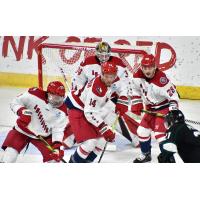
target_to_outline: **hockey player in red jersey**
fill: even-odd
[[[70,162],[76,163],[80,163],[93,162],[99,153],[101,152],[105,145],[106,141],[112,142],[115,138],[115,134],[109,125],[104,119],[105,119],[102,112],[106,104],[111,98],[113,94],[117,94],[120,98],[127,94],[123,87],[123,82],[120,82],[120,79],[117,75],[117,67],[114,63],[107,61],[109,62],[104,62],[101,66],[101,75],[90,81],[81,92],[77,96],[76,91],[72,91],[68,96],[65,102],[68,108],[69,119],[76,141],[80,144],[75,152],[71,157]],[[117,107],[117,111],[122,115],[126,112],[127,108],[122,105]]]
[[[132,112],[139,115],[144,105],[146,110],[157,112],[161,113],[165,115],[170,111],[178,108],[179,98],[175,87],[170,81],[167,77],[164,72],[160,71],[155,64],[155,57],[152,55],[145,55],[142,59],[141,64],[141,68],[134,74],[133,79],[132,97],[134,102],[132,108]],[[160,117],[154,116],[150,114],[145,113],[141,121],[137,131],[139,137],[141,150],[142,154],[138,158],[133,161],[136,163],[140,163],[147,162],[151,161],[151,133],[153,130],[156,140],[160,143],[165,139],[166,133],[165,135],[166,130],[164,126],[164,119]]]
[[[62,83],[58,81],[53,81],[48,84],[47,91],[44,91],[37,88],[31,88],[26,92],[20,95],[13,100],[11,104],[11,109],[18,117],[14,129],[10,130],[2,146],[5,151],[2,162],[16,162],[17,158],[19,154],[22,150],[28,143],[32,143],[41,153],[43,157],[43,162],[58,162],[64,157],[64,152],[61,147],[62,147],[62,141],[65,128],[68,122],[66,106],[63,104],[65,93],[65,89]],[[42,141],[37,138],[41,136],[56,150],[53,153],[48,149]]]
[[[124,87],[128,87],[131,78],[127,71],[126,65],[122,61],[119,57],[111,56],[111,48],[109,44],[105,42],[99,42],[96,48],[95,56],[91,56],[87,58],[81,63],[79,68],[75,74],[72,80],[72,91],[76,91],[74,95],[79,95],[82,91],[86,84],[96,77],[101,74],[101,64],[107,62],[107,61],[116,65],[118,69],[117,76],[124,82]],[[117,131],[127,138],[131,143],[132,141],[133,146],[138,146],[139,143],[135,127],[138,123],[133,119],[131,118],[125,113],[122,118],[121,123],[125,123],[125,126],[130,130],[125,132],[121,127],[121,124],[118,123],[116,126]],[[122,103],[126,108],[129,103],[128,99],[127,94],[121,98],[117,96],[113,97],[111,101],[110,99],[104,107],[102,111],[107,118],[106,120],[112,124],[116,117],[115,108],[116,110],[116,105],[122,107]],[[67,139],[63,141],[67,146],[71,145],[71,138],[67,137]],[[74,137],[71,134],[70,137]]]

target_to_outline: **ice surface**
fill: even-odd
[[[9,104],[13,98],[17,96],[18,94],[22,93],[27,89],[11,88],[0,88],[0,145],[2,144],[5,138],[7,133],[11,128],[15,122],[16,116],[11,112]],[[133,147],[126,139],[119,135],[117,135],[116,140],[117,151],[106,151],[102,159],[102,163],[124,163],[131,162],[137,157],[141,150],[133,148]],[[181,100],[180,108],[184,113],[187,119],[198,121],[200,121],[199,117],[200,115],[200,100]],[[17,162],[42,162],[42,158],[39,151],[32,145],[30,144],[28,149],[24,154],[24,149],[18,158]],[[152,145],[152,151],[153,163],[157,162],[156,158],[159,152],[158,146],[155,140],[153,138]],[[64,159],[68,161],[70,156],[74,151],[76,147],[65,151],[65,155]],[[4,152],[0,148],[0,159]],[[200,125],[192,125],[198,129],[200,129]]]

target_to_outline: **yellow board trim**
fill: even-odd
[[[22,88],[37,87],[38,85],[38,80],[37,75],[25,74],[11,73],[1,72],[0,75],[0,86],[3,87],[24,87]]]
[[[0,72],[0,87],[21,87],[25,88],[34,87],[38,87],[38,79],[37,75],[25,74],[12,73]],[[190,99],[199,100],[200,98],[200,87],[188,86],[177,86],[177,89],[181,98],[186,99]],[[62,77],[55,77],[48,78],[48,80],[62,80]],[[69,85],[71,81],[69,77],[66,78],[69,80]],[[47,77],[44,77],[44,81],[46,78]]]
[[[177,90],[179,94],[182,99],[187,99],[196,100],[200,100],[200,87],[190,86],[176,86]]]
[[[38,76],[36,75],[30,74],[26,74],[10,73],[0,72],[0,87],[10,87],[23,88],[38,87],[39,83],[38,82]],[[44,76],[43,78],[43,82],[47,84],[51,81],[58,80],[64,83],[62,84],[66,84],[65,83],[62,77],[60,76]],[[71,83],[71,78],[66,76],[69,86]],[[43,84],[44,89],[46,89],[47,85]],[[67,87],[66,88],[67,90]]]

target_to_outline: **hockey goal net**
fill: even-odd
[[[85,58],[90,56],[95,55],[95,48],[96,44],[91,44],[87,45],[87,44],[82,45],[72,44],[58,44],[42,43],[38,48],[38,74],[39,86],[41,89],[45,89],[50,81],[57,80],[62,81],[65,85],[68,90],[71,86],[71,82],[73,75],[76,71],[81,63]],[[120,57],[124,63],[127,67],[129,73],[133,73],[139,68],[140,62],[142,56],[147,53],[144,49],[140,48],[133,48],[130,46],[117,46],[111,45],[112,47],[111,51],[113,56]]]

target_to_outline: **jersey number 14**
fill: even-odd
[[[96,100],[94,100],[90,99],[90,101],[89,105],[95,107],[96,105]]]

